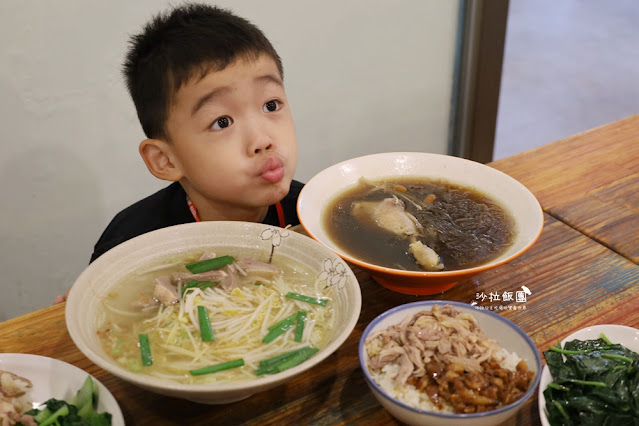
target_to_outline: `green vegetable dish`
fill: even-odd
[[[639,425],[639,354],[619,344],[612,343],[602,332],[599,339],[589,340],[574,340],[566,343],[562,349],[560,345],[551,348],[543,353],[549,370],[553,378],[543,393],[545,400],[548,420],[551,425],[605,425],[626,426]]]
[[[87,376],[86,380],[73,398],[68,401],[51,398],[45,402],[45,407],[28,411],[24,414],[32,415],[38,426],[106,426],[111,425],[112,414],[105,412],[99,414],[96,410],[98,399],[98,389],[90,376]]]

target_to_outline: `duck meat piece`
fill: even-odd
[[[25,394],[33,385],[28,379],[7,371],[0,370],[0,394],[1,394],[7,397],[17,397]]]
[[[233,265],[237,267],[241,271],[245,272],[246,274],[250,274],[271,276],[276,274],[280,272],[279,268],[272,264],[260,261],[256,259],[249,257],[240,258],[235,261]]]
[[[409,252],[421,267],[428,271],[437,271],[443,269],[444,267],[437,253],[430,247],[417,240],[423,228],[416,218],[406,211],[404,202],[396,197],[383,199],[382,201],[357,201],[352,203],[352,215],[364,225],[372,227],[378,227],[390,233],[403,238],[408,238],[410,242],[409,248]]]
[[[176,272],[172,274],[173,281],[180,281],[180,280],[188,282],[192,280],[199,281],[221,281],[227,274],[224,270],[217,269],[195,274],[188,272]]]
[[[0,398],[0,425],[4,426],[6,425],[8,426],[15,425],[19,419],[20,415],[19,414],[10,402]]]
[[[208,251],[207,251],[203,253],[199,259],[199,261],[207,260],[212,259],[217,257],[216,254],[216,253]]]
[[[223,277],[220,282],[220,286],[226,290],[232,290],[240,285],[240,281],[238,279],[236,274],[232,272],[236,268],[232,268],[232,265],[228,265],[224,268],[227,274]]]
[[[393,346],[384,348],[375,356],[370,359],[371,365],[375,367],[372,368],[376,368],[380,369],[387,364],[397,359],[401,355],[405,354],[404,349],[400,346]]]
[[[407,379],[410,377],[413,372],[413,364],[410,360],[406,352],[403,352],[398,359],[399,363],[399,370],[395,379],[398,383],[402,384],[406,383]]]
[[[369,226],[380,227],[386,231],[401,237],[417,236],[421,227],[415,218],[405,211],[405,203],[397,198],[387,198],[381,201],[357,201],[352,203],[352,214],[363,224]]]
[[[436,271],[440,270],[444,268],[444,266],[440,259],[439,255],[431,248],[420,241],[413,241],[409,246],[409,252],[415,259],[419,265],[423,268],[428,271]]]
[[[155,285],[153,291],[153,297],[161,303],[166,306],[173,304],[179,301],[179,297],[176,289],[170,282],[169,277],[159,277],[155,279]]]

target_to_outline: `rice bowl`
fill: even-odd
[[[368,385],[376,398],[394,417],[408,424],[417,424],[458,425],[462,424],[487,425],[499,423],[514,415],[531,396],[539,383],[541,364],[541,360],[534,344],[526,334],[512,322],[492,312],[478,310],[464,303],[444,301],[422,301],[399,306],[380,315],[368,325],[361,338],[359,349],[360,364]],[[413,384],[398,386],[394,379],[400,373],[397,364],[389,363],[378,371],[371,371],[371,365],[375,363],[375,358],[370,356],[365,346],[381,332],[420,312],[430,310],[436,305],[449,305],[455,309],[476,318],[479,326],[489,339],[495,340],[502,348],[495,353],[503,367],[512,368],[522,360],[527,364],[532,377],[518,399],[492,410],[468,414],[456,413],[448,406],[435,405],[425,391],[419,391]]]

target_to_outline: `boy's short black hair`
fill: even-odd
[[[192,78],[202,78],[209,72],[222,70],[238,58],[255,59],[262,54],[270,56],[276,63],[281,77],[283,78],[283,69],[280,57],[264,34],[253,24],[227,10],[208,5],[192,3],[177,7],[165,13],[158,14],[146,25],[141,33],[130,38],[130,46],[123,68],[123,72],[129,92],[134,102],[142,128],[148,138],[169,140],[166,130],[166,122],[173,97],[179,88]]]

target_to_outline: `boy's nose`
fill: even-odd
[[[249,141],[248,146],[248,155],[250,156],[257,155],[264,152],[273,149],[273,139],[268,134],[265,130],[263,126],[259,126],[256,122],[254,125],[250,127],[248,134],[246,135]]]
[[[266,142],[254,144],[253,145],[249,150],[249,155],[255,155],[259,154],[264,151],[268,151],[272,149],[272,143],[268,142],[264,141]]]

